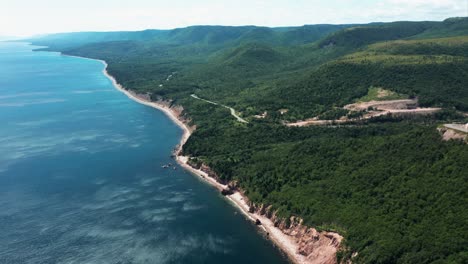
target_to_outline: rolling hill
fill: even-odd
[[[436,126],[448,122],[468,122],[467,117],[459,113],[468,111],[468,18],[452,18],[441,22],[410,22],[374,23],[363,25],[313,25],[286,28],[200,26],[164,31],[152,30],[140,32],[59,34],[31,40],[36,44],[45,45],[68,54],[103,59],[109,63],[109,71],[124,86],[137,92],[150,93],[153,99],[165,99],[184,107],[184,114],[197,128],[183,148],[183,153],[210,167],[220,179],[237,184],[254,203],[269,205],[287,222],[290,216],[300,216],[307,225],[323,230],[337,231],[345,237],[345,244],[337,256],[338,260],[351,260],[355,263],[464,263],[468,261],[467,198],[468,182],[468,147],[461,141],[442,141]],[[442,111],[434,115],[403,118],[386,116],[351,125],[314,127],[286,127],[283,122],[311,118],[337,109],[367,95],[375,87],[417,98],[422,106],[443,107]],[[235,108],[249,123],[239,123],[230,115],[229,110],[192,98],[192,94]],[[266,112],[264,119],[254,117]]]

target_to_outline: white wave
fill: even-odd
[[[175,208],[171,208],[167,207],[169,208],[160,208],[149,210],[145,210],[142,212],[140,214],[141,219],[148,222],[154,222],[171,221],[176,219],[176,210]]]
[[[67,101],[68,100],[57,98],[50,98],[52,99],[34,100],[19,102],[9,102],[1,103],[0,101],[0,107],[22,107],[32,105],[46,104],[59,103]]]
[[[76,90],[71,92],[71,93],[76,94],[89,94],[103,92],[112,92],[115,90],[106,89],[103,89],[99,90]]]
[[[0,99],[6,99],[22,97],[35,96],[48,95],[52,94],[48,92],[32,92],[30,93],[19,93],[15,94],[7,95],[0,96]]]
[[[16,123],[17,126],[23,126],[30,127],[41,126],[43,125],[53,123],[58,121],[54,119],[43,119],[41,120],[36,120],[21,122]]]
[[[204,206],[199,205],[195,205],[190,202],[187,202],[186,204],[185,202],[182,208],[183,211],[194,211],[202,209]]]
[[[22,159],[42,155],[52,156],[67,152],[84,152],[92,154],[110,150],[124,146],[133,148],[137,144],[138,138],[128,138],[119,134],[115,134],[110,131],[88,130],[74,132],[70,134],[38,135],[28,131],[24,131],[13,136],[0,137],[0,164],[2,164],[20,161]],[[50,121],[38,122],[36,123],[26,123],[25,126],[32,125],[44,124]],[[88,142],[96,141],[91,146]]]

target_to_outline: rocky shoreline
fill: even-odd
[[[182,128],[184,132],[179,144],[174,151],[174,157],[179,164],[184,168],[216,188],[235,206],[249,219],[259,227],[273,243],[274,243],[286,254],[293,263],[300,264],[333,264],[337,263],[336,253],[341,249],[343,237],[337,233],[331,232],[320,232],[313,228],[303,225],[303,220],[293,216],[288,219],[281,218],[277,216],[277,212],[273,210],[271,206],[259,205],[253,204],[234,183],[223,184],[218,181],[219,177],[209,167],[203,164],[196,166],[191,162],[191,157],[181,155],[183,146],[196,128],[188,125],[189,121],[184,118],[183,113],[184,109],[180,106],[175,106],[169,101],[160,100],[152,102],[148,95],[142,94],[138,94],[123,87],[107,72],[107,62],[100,60],[105,66],[103,72],[112,82],[115,88],[123,93],[136,102],[155,108],[162,111],[178,125]]]
[[[267,236],[274,243],[286,254],[292,262],[304,264],[332,264],[337,263],[336,253],[341,249],[343,237],[337,233],[333,232],[317,231],[317,229],[305,226],[302,219],[293,216],[287,219],[283,218],[277,216],[277,211],[272,210],[272,206],[258,205],[251,202],[244,194],[242,190],[238,188],[234,182],[225,184],[221,183],[216,179],[220,178],[206,165],[195,166],[190,162],[190,158],[185,156],[176,156],[182,165],[194,174],[216,187],[229,200],[250,220],[258,226]]]

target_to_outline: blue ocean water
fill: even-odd
[[[173,170],[163,169],[160,165],[172,162],[170,154],[183,132],[161,112],[134,102],[116,90],[102,72],[104,66],[98,61],[69,57],[50,52],[32,52],[33,47],[25,43],[0,43],[0,263],[237,263],[288,263],[274,246],[258,233],[256,227],[245,219],[215,190],[181,169]]]

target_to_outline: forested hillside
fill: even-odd
[[[442,22],[402,22],[361,25],[316,25],[286,28],[240,27],[192,27],[167,31],[152,31],[104,35],[93,33],[89,38],[79,34],[59,35],[33,40],[37,44],[47,45],[68,54],[104,59],[109,63],[109,71],[126,88],[151,94],[153,99],[163,98],[184,107],[185,114],[198,127],[184,147],[183,152],[210,166],[225,181],[237,181],[251,201],[272,205],[284,218],[293,215],[302,217],[308,225],[322,229],[337,231],[345,237],[346,245],[337,257],[347,259],[356,251],[355,263],[468,263],[468,145],[461,141],[442,141],[436,126],[449,122],[467,122],[468,98],[468,18],[452,18]],[[282,122],[301,120],[332,112],[367,95],[375,87],[418,99],[421,106],[444,108],[441,112],[430,116],[396,117],[385,116],[349,125],[312,127],[286,127]],[[192,94],[235,108],[249,123],[240,123],[229,114],[230,110],[192,98]],[[254,116],[267,112],[263,119]]]

